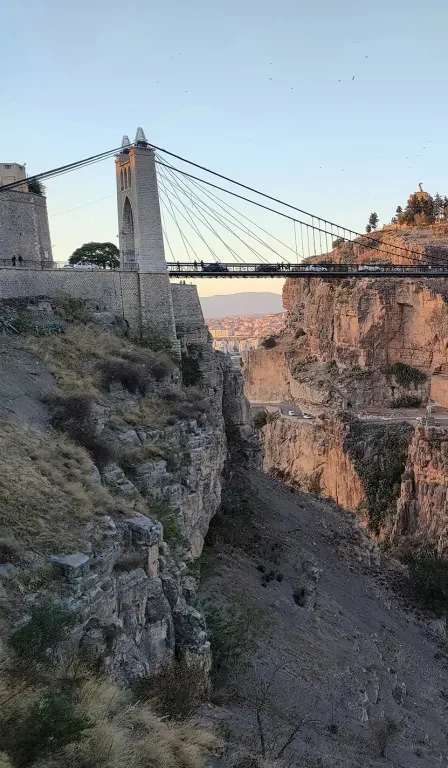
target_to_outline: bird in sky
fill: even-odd
[[[352,78],[352,82],[355,78],[355,77],[354,75]]]

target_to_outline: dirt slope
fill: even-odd
[[[447,765],[448,753],[446,716],[447,656],[429,633],[429,620],[415,618],[388,585],[388,564],[371,542],[365,539],[351,517],[345,516],[332,504],[289,489],[281,483],[259,473],[253,481],[262,504],[251,522],[252,532],[238,549],[221,543],[212,547],[212,564],[202,588],[202,599],[232,601],[244,594],[263,614],[267,622],[267,632],[260,636],[258,649],[249,667],[238,673],[237,686],[240,699],[215,710],[212,716],[228,725],[234,746],[260,751],[254,701],[268,682],[269,691],[261,710],[268,756],[275,758],[300,717],[308,718],[282,756],[288,765],[325,768],[392,765],[405,767]],[[381,757],[375,730],[384,726],[384,716],[392,719],[399,732]],[[284,576],[263,586],[259,565],[270,567],[270,553],[280,553],[273,567]]]
[[[43,363],[34,355],[24,349],[20,341],[10,336],[2,336],[0,340],[0,419],[20,421],[33,426],[44,427],[48,418],[46,409],[42,402],[42,396],[56,389],[56,384],[54,379]]]

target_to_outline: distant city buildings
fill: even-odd
[[[231,354],[240,353],[257,348],[261,339],[281,332],[285,324],[286,313],[258,316],[240,316],[212,319],[206,321],[213,339],[213,345],[215,349]]]

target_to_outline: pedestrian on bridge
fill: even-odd
[[[15,267],[16,265],[16,259],[15,255],[11,258],[12,266]]]

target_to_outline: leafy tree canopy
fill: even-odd
[[[369,222],[368,222],[372,230],[376,230],[379,222],[379,218],[377,213],[376,212],[372,212],[369,218]]]
[[[114,269],[120,266],[119,250],[115,244],[108,242],[90,242],[83,245],[74,251],[69,260],[70,265],[79,263],[83,264],[88,263],[94,264],[104,269],[109,268]]]
[[[45,193],[45,187],[39,179],[32,179],[27,182],[28,186],[28,189],[30,193],[41,195],[43,196]]]

